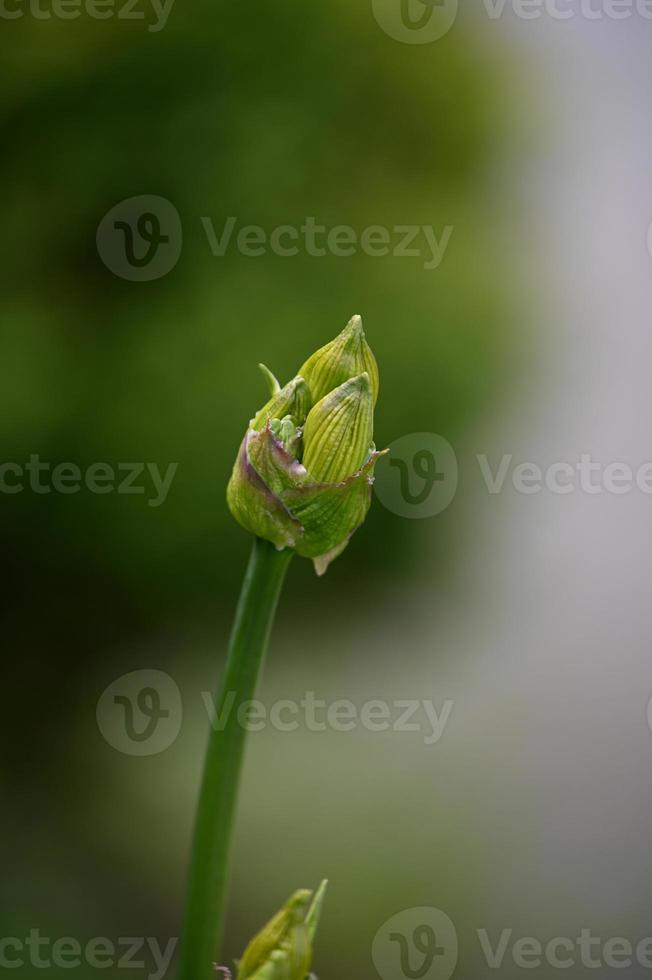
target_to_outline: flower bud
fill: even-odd
[[[357,472],[369,454],[373,438],[373,402],[369,374],[364,373],[343,383],[320,400],[309,412],[304,429],[304,448],[303,463],[313,478],[321,482],[338,483],[352,473]]]
[[[297,376],[284,387],[272,392],[272,396],[250,423],[252,428],[259,431],[272,419],[282,419],[286,416],[290,416],[298,424],[302,424],[306,417],[311,406],[311,394],[308,386],[302,377]],[[262,365],[271,380],[276,381],[273,375]]]
[[[311,383],[299,374],[282,389],[267,368],[263,369],[273,391],[269,400],[251,421],[244,437],[227,490],[227,502],[236,520],[250,532],[272,542],[279,549],[294,548],[298,554],[313,559],[318,574],[323,574],[332,560],[343,551],[355,530],[363,523],[370,505],[374,466],[381,453],[376,452],[373,442],[374,377],[377,391],[377,372],[375,361],[363,337],[360,318],[355,316],[342,334],[305,363],[311,373]],[[373,369],[373,374],[366,370],[346,373],[360,355]],[[338,381],[317,398],[315,391],[322,391],[327,376]]]
[[[354,315],[340,334],[331,342],[318,350],[306,361],[298,373],[308,383],[314,404],[346,380],[366,372],[370,380],[374,406],[378,396],[379,384],[378,367],[374,356],[365,338],[361,316]]]
[[[312,946],[326,886],[324,880],[311,904],[312,891],[300,890],[294,893],[279,912],[270,920],[250,943],[238,965],[237,980],[306,980],[312,961]]]

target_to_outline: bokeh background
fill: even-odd
[[[319,978],[373,979],[372,940],[385,921],[402,910],[426,905],[446,911],[458,932],[460,977],[486,974],[475,930],[534,936],[646,936],[649,926],[652,739],[645,715],[650,694],[649,497],[608,495],[487,493],[476,459],[574,463],[584,453],[638,467],[650,455],[650,254],[649,21],[523,19],[463,12],[447,35],[430,44],[403,44],[382,29],[369,3],[239,5],[177,2],[161,32],[140,21],[21,17],[2,28],[3,344],[0,424],[4,459],[23,465],[34,452],[47,463],[178,463],[171,490],[161,507],[148,507],[147,495],[2,493],[4,631],[3,936],[104,937],[179,935],[192,822],[208,723],[201,694],[217,684],[249,543],[225,510],[224,489],[246,421],[266,397],[255,365],[262,359],[284,379],[359,311],[382,370],[375,438],[384,446],[409,433],[438,432],[454,446],[459,465],[459,489],[449,508],[430,520],[406,520],[376,501],[363,529],[322,581],[300,560],[290,568],[260,698],[386,699],[423,698],[454,705],[441,741],[427,746],[421,733],[266,731],[251,735],[241,801],[227,936],[227,964],[293,888],[332,881],[314,965]],[[328,227],[413,224],[455,228],[441,266],[426,271],[422,257],[322,256],[213,256],[201,222],[300,226],[309,214]],[[104,213],[126,198],[145,194],[166,197],[182,217],[183,247],[177,266],[155,282],[130,282],[110,272],[98,254],[95,234]],[[109,683],[139,668],[165,671],[181,691],[184,721],[172,746],[141,758],[116,751],[97,728],[96,704]],[[92,978],[89,965],[46,974]],[[508,954],[498,976],[520,976]],[[34,976],[29,962],[12,975]],[[559,974],[544,964],[533,976]]]

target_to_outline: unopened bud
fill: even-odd
[[[274,392],[268,401],[252,420],[251,427],[259,432],[269,421],[275,419],[282,419],[286,416],[291,416],[297,425],[301,425],[305,419],[312,404],[310,390],[303,377],[297,376],[286,385]],[[268,372],[269,376],[274,380],[272,374]]]
[[[360,315],[355,315],[336,338],[318,350],[304,363],[298,374],[308,382],[314,404],[345,381],[366,372],[369,376],[374,405],[378,397],[379,385],[378,367],[374,356],[366,340]]]
[[[307,418],[304,430],[304,447],[303,462],[310,475],[319,482],[338,483],[357,472],[370,453],[373,439],[373,403],[369,375],[364,373],[343,383],[320,400],[311,410]]]
[[[232,513],[241,525],[258,536],[272,542],[278,549],[294,548],[298,554],[313,559],[318,574],[323,574],[331,561],[343,551],[355,530],[363,523],[370,505],[374,466],[380,454],[373,444],[373,406],[379,383],[376,362],[364,338],[360,318],[355,316],[339,336],[311,357],[303,367],[311,380],[300,374],[282,388],[268,369],[262,368],[271,388],[271,397],[249,424],[227,490],[227,500]]]
[[[313,902],[312,891],[302,890],[295,892],[278,913],[270,920],[250,943],[238,965],[237,980],[306,980],[312,961],[312,946],[326,885],[323,881]]]

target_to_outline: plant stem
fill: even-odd
[[[229,866],[229,857],[246,734],[237,711],[243,703],[253,699],[284,577],[293,553],[289,548],[279,552],[270,542],[256,538],[242,588],[230,640],[227,664],[215,703],[216,717],[222,719],[224,727],[220,730],[214,725],[210,735],[198,807],[190,866],[189,885],[179,960],[178,980],[215,980],[212,965],[220,954]]]

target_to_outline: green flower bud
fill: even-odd
[[[260,365],[261,369],[271,381],[276,383],[276,390],[272,391],[272,396],[250,423],[251,427],[258,431],[265,427],[268,421],[274,419],[281,419],[288,415],[298,424],[302,424],[308,413],[312,403],[310,389],[302,377],[298,376],[281,389],[274,377],[264,365]]]
[[[361,316],[354,315],[340,334],[331,342],[318,350],[308,359],[299,371],[299,375],[307,381],[314,403],[345,381],[366,372],[369,376],[375,406],[379,389],[379,376],[376,360],[365,338]]]
[[[309,412],[304,429],[304,464],[314,479],[323,482],[337,483],[358,470],[367,457],[373,438],[373,401],[369,375],[364,373],[343,383],[320,400]]]
[[[332,560],[343,551],[355,530],[363,523],[370,505],[374,466],[380,455],[373,444],[373,413],[374,391],[373,377],[365,371],[346,376],[319,398],[300,374],[282,389],[266,367],[264,371],[272,390],[271,398],[252,420],[243,440],[227,490],[227,500],[232,513],[241,525],[254,534],[272,542],[278,549],[293,548],[302,556],[313,559],[318,574],[323,574]],[[361,328],[359,318],[353,318],[344,333],[321,351],[328,351],[329,370],[333,377],[341,376],[343,367],[334,360],[333,351],[344,334],[355,335],[360,349]],[[343,360],[344,365],[352,363],[345,337]],[[376,364],[367,346],[369,360]]]
[[[280,420],[275,418],[269,421],[269,427],[275,439],[280,442],[286,453],[292,453],[297,451],[301,436],[301,431],[295,424],[291,416],[286,416]]]
[[[279,912],[270,920],[250,943],[238,965],[237,980],[306,980],[312,961],[312,946],[327,882],[323,881],[312,903],[312,891],[300,890],[294,893]]]

